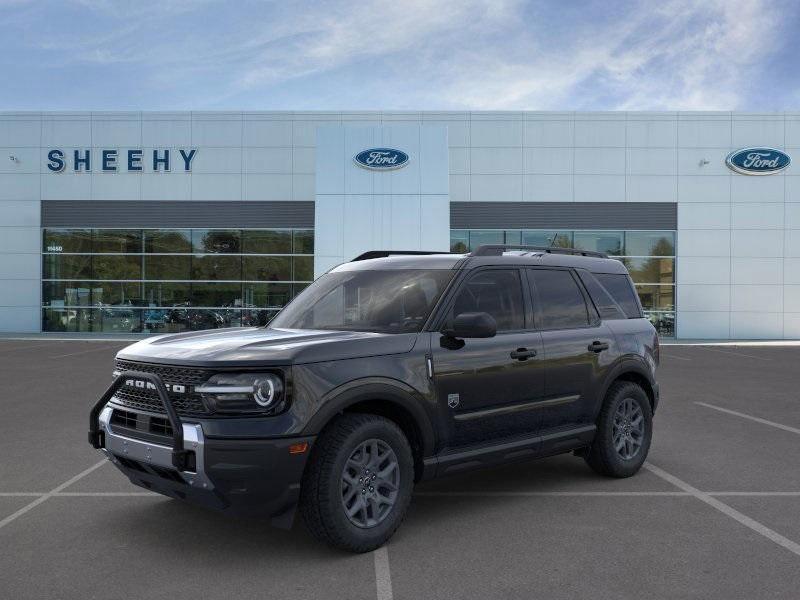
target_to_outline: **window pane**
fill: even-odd
[[[668,313],[649,313],[645,315],[652,323],[661,337],[675,337],[675,312],[670,312]]]
[[[623,232],[603,231],[576,231],[574,234],[574,247],[585,250],[605,253],[611,255],[621,255],[623,247]]]
[[[242,270],[242,258],[238,256],[210,255],[199,256],[192,256],[192,279],[197,280],[228,280],[237,281],[241,280]]]
[[[42,327],[44,331],[77,332],[90,332],[93,320],[92,316],[93,310],[86,308],[74,309],[52,308],[47,308],[43,310],[43,318]]]
[[[165,328],[167,332],[190,331],[220,328],[230,326],[233,316],[239,317],[240,313],[239,309],[231,311],[210,309],[180,308],[175,308],[168,311],[164,319]]]
[[[598,312],[603,319],[628,319],[623,310],[594,276],[587,271],[579,270],[578,274],[585,286]],[[593,312],[590,306],[590,313]]]
[[[625,255],[630,256],[675,256],[675,236],[674,232],[664,231],[666,232],[652,231],[650,232],[626,232],[625,237]]]
[[[138,333],[142,332],[142,325],[141,320],[142,314],[141,310],[135,309],[103,308],[93,310],[92,315],[92,331],[96,332],[113,333]]]
[[[91,269],[92,257],[83,255],[45,255],[43,258],[44,279],[92,279]]]
[[[246,230],[242,232],[243,240],[243,252],[251,254],[292,254],[292,232],[288,230]]]
[[[450,251],[456,253],[464,253],[468,252],[468,248],[469,232],[465,230],[451,230],[450,237]]]
[[[521,231],[504,231],[504,243],[511,245],[517,245],[521,244]]]
[[[632,279],[636,283],[674,283],[674,259],[670,258],[627,258],[622,261],[626,264]]]
[[[293,281],[313,281],[314,277],[313,278],[314,261],[313,257],[293,257],[294,270]]]
[[[91,229],[45,229],[43,237],[43,252],[91,253]]]
[[[215,307],[241,306],[242,300],[242,285],[238,283],[191,283],[191,302],[192,306]]]
[[[671,311],[675,309],[674,300],[674,286],[668,285],[637,285],[636,290],[643,308],[645,311],[654,310],[664,310]]]
[[[92,260],[93,268],[93,279],[119,279],[138,280],[142,279],[142,269],[141,267],[142,259],[141,255],[95,255]]]
[[[147,253],[188,253],[192,252],[191,236],[191,230],[167,229],[162,230],[144,230],[144,251]]]
[[[504,231],[470,231],[469,236],[470,243],[469,248],[471,251],[476,250],[480,245],[500,244],[504,243]]]
[[[191,299],[191,283],[145,283],[144,301],[147,305],[155,307],[167,307],[189,303]]]
[[[444,287],[454,274],[451,270],[386,270],[382,271],[359,271],[327,273],[304,290],[301,297],[283,310],[271,325],[293,329],[319,329],[368,331],[388,333],[402,333],[419,332]]]
[[[244,280],[251,281],[292,281],[291,264],[291,257],[262,257],[244,256]]]
[[[641,317],[641,313],[636,296],[627,276],[623,274],[595,274],[596,277],[625,312],[628,318],[637,318]]]
[[[571,231],[550,230],[552,231],[522,231],[522,244],[527,245],[549,247],[558,247],[567,248],[572,247],[572,241],[573,235]]]
[[[142,252],[142,234],[141,230],[123,230],[99,229],[94,231],[93,244],[93,252],[98,253],[138,253]]]
[[[192,242],[194,251],[200,253],[239,253],[241,250],[241,232],[237,230],[202,229],[204,230],[192,230]]]
[[[537,325],[541,329],[560,328],[585,327],[589,323],[587,307],[581,290],[569,271],[549,270],[531,270],[535,284],[542,322]]]
[[[191,279],[191,265],[192,257],[184,255],[145,255],[144,262],[145,279],[152,280],[187,280]]]
[[[287,304],[292,298],[292,284],[284,283],[249,283],[244,285],[244,306],[262,308],[280,308]]]
[[[257,326],[262,327],[266,325],[278,314],[279,310],[244,310],[242,313],[242,326]]]
[[[460,314],[468,312],[484,312],[490,314],[496,321],[498,331],[502,331],[524,329],[524,314],[522,292],[519,273],[516,269],[499,269],[481,272],[473,276],[468,280],[463,288],[459,291],[448,319],[449,325]]]
[[[308,230],[295,230],[293,234],[294,236],[294,253],[301,254],[313,254],[314,250],[314,231],[310,229]]]

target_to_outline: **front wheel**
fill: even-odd
[[[315,537],[333,546],[352,552],[365,552],[375,549],[387,541],[400,525],[407,511],[413,489],[414,469],[410,446],[404,434],[394,422],[379,416],[367,414],[344,414],[334,420],[322,433],[316,443],[302,483],[300,506],[307,527]]]
[[[648,454],[652,437],[652,412],[648,396],[640,386],[633,382],[621,381],[612,385],[607,394],[598,420],[596,436],[585,459],[591,468],[598,473],[607,476],[621,478],[630,477],[640,469]]]

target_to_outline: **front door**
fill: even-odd
[[[491,442],[504,438],[537,433],[541,417],[533,405],[544,395],[544,371],[542,367],[542,343],[540,334],[532,330],[529,296],[522,283],[522,272],[516,268],[489,268],[474,272],[460,285],[447,309],[445,328],[459,314],[466,312],[487,312],[497,321],[497,335],[491,338],[454,340],[436,332],[431,337],[434,379],[441,410],[447,413],[450,426],[448,447],[458,447]]]

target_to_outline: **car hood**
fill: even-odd
[[[123,349],[117,355],[119,359],[165,364],[201,366],[267,366],[311,363],[410,352],[418,334],[384,334],[367,332],[248,328],[232,328],[164,335],[145,339]]]

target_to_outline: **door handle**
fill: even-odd
[[[588,350],[593,352],[598,353],[609,348],[609,345],[610,344],[598,341],[594,341],[588,346]]]
[[[518,348],[517,350],[510,352],[510,358],[522,361],[526,360],[531,357],[535,357],[537,353],[536,350],[524,348]]]

